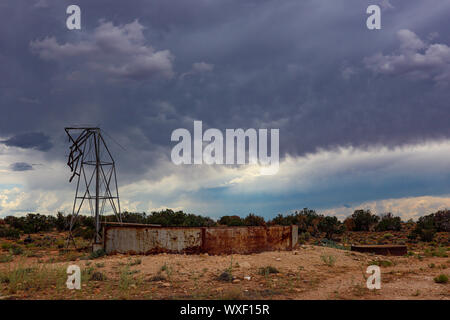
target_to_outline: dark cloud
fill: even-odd
[[[49,137],[42,133],[38,132],[32,133],[25,133],[16,135],[6,140],[0,141],[2,143],[8,146],[21,148],[26,149],[36,149],[42,151],[47,151],[52,148],[52,144]]]
[[[446,86],[450,85],[450,47],[445,44],[428,44],[423,41],[413,32],[407,29],[399,30],[397,34],[400,44],[400,48],[397,53],[386,55],[379,53],[371,57],[365,59],[366,66],[376,73],[391,75],[405,75],[417,79],[431,79],[440,85]]]
[[[37,40],[30,43],[31,50],[45,60],[53,60],[72,64],[72,68],[78,71],[71,76],[80,77],[79,70],[84,68],[91,72],[101,72],[114,78],[135,79],[143,79],[157,75],[167,78],[173,77],[172,63],[173,57],[169,50],[156,51],[151,46],[147,45],[143,33],[144,27],[137,20],[127,24],[115,26],[112,22],[103,21],[92,33],[77,43],[67,43],[59,44],[54,37],[47,37],[42,40]]]
[[[237,0],[229,1],[137,1],[125,6],[118,1],[78,1],[82,11],[82,31],[68,31],[65,26],[65,10],[69,2],[40,1],[51,5],[46,8],[35,8],[26,1],[9,1],[0,13],[1,23],[16,26],[0,28],[0,35],[3,39],[0,60],[2,66],[0,106],[6,117],[0,117],[0,135],[9,136],[28,131],[42,132],[52,137],[56,147],[48,157],[62,159],[66,153],[67,141],[64,137],[63,127],[78,124],[98,124],[126,148],[127,153],[111,144],[125,179],[130,181],[162,159],[169,161],[171,131],[179,127],[192,128],[193,120],[202,120],[205,128],[280,128],[281,154],[303,155],[318,150],[351,145],[363,148],[376,145],[393,147],[424,140],[448,138],[448,88],[435,86],[439,75],[439,68],[421,68],[429,77],[420,80],[394,76],[380,72],[381,62],[364,60],[382,51],[382,59],[399,55],[406,47],[399,42],[398,31],[405,29],[412,31],[426,47],[413,49],[431,62],[438,54],[425,54],[431,47],[425,40],[430,33],[447,34],[449,1],[441,0],[430,6],[423,2],[377,1],[390,10],[383,10],[382,31],[370,31],[365,27],[366,7],[374,1],[272,1]],[[450,38],[442,35],[435,43],[448,46]],[[395,70],[412,70],[418,66],[405,68],[396,64]],[[22,97],[28,97],[40,103],[30,103]],[[419,20],[411,22],[410,16],[420,16]],[[405,36],[402,43],[414,44]]]
[[[13,163],[10,165],[10,169],[13,171],[26,171],[33,170],[33,166],[30,164],[23,162],[15,162],[17,163]]]

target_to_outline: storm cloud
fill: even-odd
[[[39,190],[48,196],[47,210],[64,207],[72,186],[67,184],[68,173],[65,163],[68,152],[68,141],[63,129],[67,126],[85,125],[100,126],[107,134],[106,139],[116,160],[120,185],[131,191],[122,193],[130,208],[146,210],[166,205],[209,212],[213,207],[230,209],[221,202],[237,203],[237,198],[225,197],[221,172],[229,169],[234,180],[235,168],[202,168],[210,176],[202,178],[201,169],[190,167],[174,167],[170,160],[171,132],[178,128],[193,129],[193,120],[201,120],[205,128],[269,128],[280,129],[280,162],[304,164],[303,160],[328,152],[340,158],[341,150],[370,151],[372,156],[382,151],[443,143],[450,139],[448,120],[450,95],[449,84],[450,69],[449,0],[436,0],[431,7],[426,1],[312,0],[235,0],[227,1],[185,0],[151,1],[137,0],[125,6],[122,1],[99,0],[78,0],[82,16],[82,30],[68,30],[65,25],[66,9],[70,1],[34,0],[11,0],[0,3],[0,63],[2,67],[0,78],[0,166],[13,177],[1,176],[10,185],[20,181],[20,189],[4,193],[5,197]],[[317,193],[303,193],[295,183],[288,200],[280,194],[269,207],[272,212],[277,206],[287,211],[308,204],[321,208],[360,203],[390,198],[388,185],[397,185],[400,191],[394,197],[442,195],[450,192],[442,173],[434,171],[417,180],[411,178],[411,187],[402,186],[401,180],[419,168],[427,168],[432,160],[425,158],[421,164],[397,177],[395,183],[387,177],[365,193],[359,191],[365,182],[346,165],[318,180],[303,171],[297,171],[295,179],[308,182]],[[376,3],[382,5],[382,30],[366,29],[367,6]],[[175,173],[198,186],[177,195],[170,193]],[[256,207],[265,210],[259,191],[240,200],[242,213]],[[47,165],[28,172],[10,171],[10,163],[33,163],[37,161]],[[148,187],[143,177],[154,185],[164,182],[165,193],[154,195],[136,189]],[[349,178],[347,193],[340,192],[334,181],[334,175]],[[367,162],[367,170],[390,164],[381,159],[377,162]],[[32,200],[26,200],[27,208],[33,207]],[[344,159],[349,163],[353,162],[351,154]],[[439,188],[432,185],[435,178],[439,181]],[[64,186],[64,195],[55,195]],[[327,180],[335,186],[327,189]],[[359,197],[351,198],[353,190]]]
[[[2,143],[6,145],[6,146],[23,148],[26,149],[36,149],[42,151],[48,151],[52,146],[52,144],[49,137],[42,133],[38,132],[32,133],[24,133],[15,135],[6,140],[0,141]]]
[[[33,170],[33,166],[30,164],[23,162],[17,162],[12,164],[11,163],[10,167],[12,171],[24,171]]]

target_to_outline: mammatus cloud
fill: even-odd
[[[371,57],[364,59],[366,67],[376,73],[388,75],[401,75],[417,79],[430,79],[441,85],[449,85],[450,81],[450,46],[438,43],[432,44],[427,43],[422,40],[413,32],[404,28],[396,33],[399,40],[400,46],[397,52],[386,55],[379,53]]]
[[[25,133],[16,135],[6,140],[0,141],[2,143],[10,147],[17,147],[25,149],[36,149],[42,151],[47,151],[52,148],[52,144],[49,137],[43,133],[37,132],[31,133]]]
[[[147,44],[143,33],[144,27],[136,20],[128,24],[115,26],[112,22],[100,21],[99,25],[91,34],[87,34],[82,40],[74,43],[60,43],[53,37],[47,37],[42,40],[35,40],[30,43],[31,50],[45,60],[64,62],[70,61],[78,72],[79,65],[89,71],[99,71],[117,79],[130,79],[139,80],[158,76],[169,79],[174,75],[172,62],[174,57],[169,50],[156,51],[152,46]]]
[[[192,66],[191,70],[185,73],[181,74],[180,79],[181,79],[189,75],[201,74],[203,73],[212,72],[214,68],[214,66],[215,65],[204,62],[195,62],[197,63],[193,63]]]

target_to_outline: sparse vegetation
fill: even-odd
[[[279,273],[278,269],[272,266],[267,266],[259,269],[259,274],[262,275],[276,274]]]
[[[103,249],[99,249],[95,251],[90,254],[89,259],[96,259],[102,257],[106,255],[106,253]]]
[[[443,274],[440,274],[440,275],[434,278],[434,282],[441,284],[445,284],[448,283],[449,280],[447,275]]]
[[[383,267],[389,267],[393,266],[393,263],[391,261],[387,260],[373,260],[368,263],[368,265],[375,265]]]
[[[330,255],[321,255],[321,260],[329,267],[331,267],[335,265],[336,259],[334,256]]]

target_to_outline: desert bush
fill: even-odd
[[[424,241],[425,242],[429,242],[433,241],[436,231],[433,229],[421,229],[419,233],[420,240]]]
[[[25,217],[21,217],[7,216],[4,221],[11,227],[28,234],[48,231],[52,230],[55,226],[54,222],[54,217],[37,214],[28,213]]]
[[[435,277],[434,280],[435,283],[444,284],[448,283],[449,280],[447,275],[443,274],[439,274],[441,275]]]
[[[20,231],[14,228],[10,227],[0,226],[0,237],[12,240],[15,240],[20,238]]]
[[[389,212],[380,216],[381,218],[375,228],[376,231],[400,231],[401,229],[401,222],[402,222],[400,217],[394,217],[392,213]]]
[[[372,230],[374,226],[378,223],[379,219],[379,217],[375,215],[372,214],[370,210],[355,210],[351,217],[352,221],[353,219],[354,226],[353,230],[356,231],[368,231]]]
[[[96,259],[102,257],[106,255],[106,253],[103,249],[99,249],[97,250],[92,252],[89,257],[91,259]]]
[[[334,256],[330,255],[321,255],[321,260],[329,267],[335,266],[334,265],[336,261],[336,258]]]
[[[234,215],[234,216],[222,216],[218,222],[220,225],[233,226],[244,226],[244,222],[239,216]]]
[[[393,265],[393,263],[391,261],[387,260],[373,260],[368,263],[368,265],[375,265],[383,267],[389,267]]]
[[[303,243],[309,240],[311,236],[309,233],[310,232],[303,232],[299,234],[298,237],[299,242]]]
[[[326,238],[331,240],[332,239],[334,234],[341,234],[344,232],[344,228],[341,222],[334,216],[327,216],[320,220],[320,221],[318,225],[318,228],[320,232],[324,232]]]
[[[23,248],[19,246],[15,245],[11,246],[10,250],[9,250],[12,255],[21,255],[23,252]]]
[[[19,290],[33,290],[40,291],[51,288],[62,288],[65,286],[65,282],[67,278],[66,269],[63,267],[50,267],[43,265],[34,265],[30,267],[26,267],[19,265],[11,269],[4,271],[0,271],[0,277],[7,285],[8,292],[12,294],[16,293]]]
[[[0,255],[0,263],[5,263],[13,261],[13,256],[11,255]]]
[[[293,225],[297,225],[299,234],[307,232],[313,236],[317,236],[320,234],[319,225],[324,216],[318,214],[313,210],[305,208],[297,212],[296,210],[294,214],[284,215],[279,214],[274,218],[267,223],[270,225],[281,225],[286,226]]]
[[[246,217],[245,217],[243,221],[245,226],[265,226],[266,224],[265,220],[263,217],[255,215],[256,214],[251,213]]]
[[[450,210],[443,210],[436,212],[433,217],[434,221],[434,224],[438,232],[450,232]]]

